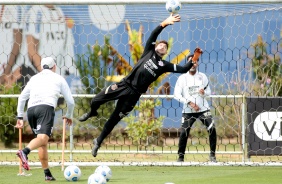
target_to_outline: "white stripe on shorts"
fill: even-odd
[[[214,124],[214,120],[212,120],[212,122],[207,129],[207,130],[211,130],[210,129],[213,125]]]
[[[107,94],[109,89],[111,86],[111,85],[107,87],[105,93],[106,94]]]

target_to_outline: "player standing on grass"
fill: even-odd
[[[197,61],[201,54],[202,54],[202,50],[200,48],[196,48],[193,55],[188,56],[187,60],[191,59],[196,63],[186,74],[182,74],[178,79],[175,86],[174,94],[174,98],[179,101],[183,103],[182,118],[182,126],[180,135],[179,140],[179,145],[178,154],[179,156],[178,161],[183,163],[184,159],[185,151],[190,130],[190,129],[198,117],[206,127],[209,134],[210,150],[210,161],[216,162],[216,158],[215,156],[217,136],[215,127],[213,119],[210,112],[210,108],[208,103],[205,97],[211,94],[209,83],[207,76],[203,73],[197,71],[197,67],[198,65]]]
[[[48,162],[48,156],[47,145],[51,134],[53,129],[54,119],[55,113],[54,109],[56,108],[58,99],[61,93],[63,95],[67,103],[67,111],[65,116],[63,117],[68,125],[72,125],[72,119],[74,108],[74,100],[71,93],[70,89],[67,83],[63,77],[55,73],[56,71],[56,64],[54,59],[50,57],[46,57],[41,60],[41,64],[42,70],[41,72],[32,77],[20,95],[18,100],[17,115],[18,119],[15,128],[23,128],[24,123],[23,121],[24,109],[26,101],[29,99],[28,104],[27,116],[29,124],[35,136],[23,150],[18,150],[17,155],[21,160],[23,168],[29,171],[28,158],[28,154],[33,150],[38,148],[38,153],[40,161],[44,170],[45,176],[45,181],[51,181],[55,180],[51,173],[49,169]]]
[[[127,115],[134,107],[138,101],[142,93],[145,93],[150,84],[155,81],[158,77],[164,73],[168,72],[181,73],[186,73],[193,65],[192,60],[183,66],[176,65],[162,59],[163,55],[167,54],[168,45],[167,41],[163,40],[156,44],[156,40],[158,36],[165,27],[180,21],[180,15],[171,15],[154,29],[151,34],[146,43],[143,54],[138,62],[129,74],[120,82],[111,85],[103,90],[94,97],[91,101],[91,108],[89,112],[84,114],[78,119],[81,121],[85,121],[89,118],[97,115],[97,109],[103,104],[109,101],[114,100],[118,100],[114,111],[108,120],[105,124],[101,133],[99,137],[93,140],[94,146],[92,150],[92,154],[95,158],[99,149],[103,141],[110,133],[120,120]]]

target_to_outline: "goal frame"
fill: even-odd
[[[40,2],[32,0],[12,0],[14,1],[6,0],[2,0],[1,2],[2,4],[11,5],[33,5],[40,4],[45,5],[49,4],[60,5],[110,5],[131,4],[157,4],[166,3],[166,0],[153,0],[155,1],[147,0],[133,0],[135,1],[129,0],[106,0],[108,1],[100,0],[94,0],[90,1],[86,0],[40,0]],[[247,0],[249,1],[241,0],[181,0],[181,3],[186,4],[248,4],[267,3],[267,4],[274,3],[282,3],[282,0]]]
[[[106,1],[102,0],[93,0],[89,1],[83,0],[59,0],[42,0],[38,1],[30,0],[2,0],[1,3],[5,5],[46,5],[50,4],[57,5],[129,5],[136,4],[134,5],[143,4],[165,4],[167,0],[157,0],[153,1],[149,0],[110,0]],[[238,164],[243,165],[248,162],[247,157],[246,125],[247,121],[246,114],[246,95],[211,95],[206,98],[233,98],[242,99],[243,102],[240,107],[241,111],[241,135],[242,143],[240,151],[219,151],[216,153],[223,154],[235,154],[242,155],[242,162]],[[257,4],[277,4],[282,3],[282,0],[250,0],[248,1],[242,0],[181,0],[181,3],[186,5],[193,4]],[[137,153],[144,154],[164,153],[165,154],[177,154],[177,151],[151,151],[129,150],[128,151],[106,150],[101,149],[99,152],[109,154],[125,154],[123,153],[133,154]],[[70,137],[70,148],[64,151],[70,154],[70,162],[72,162],[73,154],[76,153],[90,153],[90,150],[73,150],[73,129],[72,125],[69,129]],[[162,99],[171,99],[175,97],[172,95],[142,95],[141,98]],[[90,94],[73,94],[74,98],[92,98],[96,95]],[[208,151],[189,151],[186,153],[197,154],[208,154]],[[20,95],[11,95],[0,95],[0,98],[18,98]],[[0,150],[0,153],[12,153],[16,152],[16,150]],[[61,152],[60,150],[47,150],[51,153],[56,153]],[[169,163],[165,163],[161,165],[166,165]],[[266,163],[262,163],[263,165],[267,165]],[[275,163],[272,165],[279,164],[279,163]],[[65,164],[68,165],[68,163]]]

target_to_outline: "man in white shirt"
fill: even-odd
[[[18,119],[15,128],[23,128],[24,123],[23,121],[24,109],[26,101],[29,99],[28,104],[27,116],[29,124],[35,136],[23,150],[18,150],[17,155],[21,160],[23,168],[29,171],[28,158],[28,154],[33,150],[38,148],[38,153],[45,175],[45,181],[51,181],[55,180],[51,173],[49,169],[48,162],[48,157],[47,146],[50,136],[52,132],[53,128],[55,113],[54,109],[56,108],[58,99],[62,93],[67,103],[67,111],[65,116],[62,118],[66,120],[67,125],[72,125],[72,120],[74,108],[74,100],[71,93],[70,89],[67,83],[63,77],[56,73],[56,64],[54,59],[50,57],[46,57],[41,60],[42,71],[32,77],[20,95],[18,100],[17,115]]]
[[[174,94],[174,98],[179,101],[183,103],[182,120],[181,131],[179,139],[179,145],[178,154],[179,156],[178,161],[183,163],[184,159],[185,151],[190,130],[196,119],[200,119],[200,120],[206,127],[209,134],[210,152],[210,161],[216,162],[216,158],[215,156],[217,135],[213,119],[210,112],[210,108],[208,103],[205,97],[211,94],[209,83],[207,76],[203,73],[197,71],[198,61],[202,51],[200,48],[196,48],[193,55],[188,56],[188,61],[192,60],[194,64],[192,68],[186,74],[182,74],[178,79],[175,86]]]

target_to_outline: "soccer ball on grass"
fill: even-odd
[[[105,177],[105,178],[107,182],[111,179],[112,175],[112,171],[111,171],[110,167],[109,167],[106,165],[101,165],[97,167],[94,173],[96,173],[100,174]]]
[[[98,173],[93,173],[95,174],[91,174],[88,179],[88,184],[106,184],[107,182],[104,176]]]
[[[181,2],[178,0],[167,0],[166,5],[166,9],[169,13],[173,13],[174,14],[179,12],[181,8]]]
[[[74,165],[69,165],[71,166],[66,167],[64,171],[64,176],[66,180],[71,181],[75,181],[79,180],[81,176],[81,172],[80,168]]]

